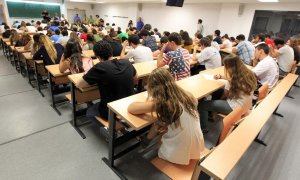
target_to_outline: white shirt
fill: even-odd
[[[42,23],[41,23],[40,27],[42,27],[44,29],[47,25],[48,24]]]
[[[294,60],[294,53],[293,49],[289,46],[287,45],[285,45],[278,50],[278,51],[280,55],[278,57],[278,63],[279,67],[282,71],[287,72],[287,73],[291,71],[292,64]]]
[[[26,31],[31,33],[36,32],[37,28],[36,30],[36,27],[32,26],[26,26]]]
[[[252,70],[258,78],[262,84],[268,84],[270,90],[276,83],[277,83],[279,75],[279,69],[277,63],[269,56],[267,56],[267,57],[260,61]]]
[[[220,50],[220,46],[219,45],[216,41],[212,41],[211,43],[211,47],[213,47],[217,49],[219,51]]]
[[[226,39],[222,41],[224,42],[221,44],[223,44],[225,49],[228,48],[232,48],[232,42],[230,40]]]
[[[153,61],[153,57],[151,49],[149,47],[141,46],[143,45],[139,45],[134,49],[129,50],[129,51],[126,56],[130,59],[131,58],[133,58],[135,63],[137,63],[149,61]]]
[[[221,66],[221,57],[219,52],[216,48],[212,47],[205,47],[201,52],[196,55],[197,59],[200,64],[204,64],[206,69],[214,69]]]
[[[232,109],[233,110],[237,108],[238,107],[242,107],[246,105],[246,104],[251,103],[253,92],[249,95],[243,94],[241,93],[240,97],[237,99],[229,99],[228,97],[227,101],[229,105]],[[231,86],[229,82],[230,81],[225,80],[225,90],[228,90],[229,91]],[[251,106],[251,105],[252,104],[249,104],[249,110]]]
[[[58,43],[64,46],[65,46],[70,38],[69,36],[64,36],[60,37],[56,43]]]
[[[168,125],[168,131],[163,135],[161,139],[162,143],[159,149],[158,154],[159,157],[173,163],[180,164],[188,165],[191,159],[200,159],[201,155],[201,152],[203,152],[205,148],[203,135],[200,126],[199,117],[194,117],[189,114],[183,109],[183,111],[180,117],[180,126],[175,129],[175,125]]]

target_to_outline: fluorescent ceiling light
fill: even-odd
[[[26,3],[35,4],[39,4],[54,5],[62,5],[58,3],[51,3],[43,2],[33,1],[29,1],[25,0],[27,1],[19,0],[7,0],[5,1],[14,2],[19,2]]]
[[[257,0],[260,2],[279,2],[279,0]]]

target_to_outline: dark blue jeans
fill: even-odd
[[[209,111],[213,112],[217,112],[228,115],[231,111],[232,113],[232,109],[229,105],[227,101],[228,100],[212,100],[206,101],[204,100],[200,102],[199,109],[200,117],[201,129],[205,129],[207,128],[208,114]]]

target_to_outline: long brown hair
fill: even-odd
[[[13,44],[18,41],[20,38],[20,37],[17,31],[15,30],[11,30],[11,34],[9,38],[10,40],[11,45],[15,45]]]
[[[176,84],[174,79],[170,72],[162,67],[157,69],[153,70],[149,77],[148,82],[148,90],[149,98],[152,98],[154,103],[154,110],[157,114],[157,118],[165,127],[174,123],[176,129],[180,124],[179,118],[183,111],[183,107],[187,112],[194,117],[198,117],[197,107],[197,103],[194,102],[193,98],[188,95],[185,91]]]
[[[54,64],[56,64],[55,62],[57,58],[57,52],[52,42],[48,36],[44,35],[43,35],[41,36],[40,37],[40,41],[44,46],[50,58]]]
[[[224,58],[224,67],[225,75],[228,79],[230,83],[231,87],[230,86],[228,98],[232,99],[236,99],[240,97],[243,93],[247,95],[249,95],[256,89],[257,85],[257,80],[253,72],[247,68],[239,58],[237,55],[231,54]]]

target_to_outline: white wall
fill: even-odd
[[[137,16],[138,10],[138,4],[134,3],[125,3],[121,4],[107,4],[95,5],[94,8],[94,15],[98,14],[100,17],[104,19],[105,23],[110,23],[110,25],[113,23],[115,23],[117,27],[121,27],[122,31],[125,31],[127,27],[129,20],[132,20],[135,25],[136,23]],[[120,16],[118,17],[112,17],[114,16]]]
[[[68,2],[67,2],[65,4],[65,16],[67,16],[67,13],[68,9],[76,9],[85,10],[87,17],[91,16],[89,15],[94,15],[94,9],[92,9],[91,4],[85,3]],[[71,21],[72,23],[72,21],[74,17],[67,17],[70,23]]]
[[[225,3],[221,5],[221,10],[219,14],[219,17],[217,29],[219,29],[221,32],[221,36],[225,34],[227,34],[231,37],[232,36],[236,37],[239,33],[238,30],[240,25],[237,23],[238,21],[239,3]]]
[[[218,25],[219,17],[219,13],[221,9],[221,4],[185,4],[183,8],[175,7],[168,7],[163,4],[143,4],[141,13],[141,17],[144,19],[144,23],[148,23],[152,25],[152,28],[158,28],[160,32],[167,31],[174,32],[178,32],[182,29],[188,31],[191,37],[194,37],[194,34],[197,30],[197,22],[200,17],[203,21],[204,29],[204,34],[212,34]]]

